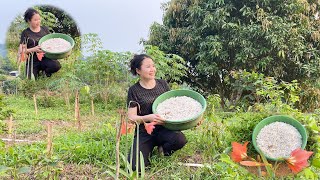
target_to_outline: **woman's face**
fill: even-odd
[[[29,22],[30,27],[35,28],[36,28],[40,27],[41,21],[40,15],[38,14],[34,14]]]
[[[156,69],[155,65],[152,59],[148,58],[145,58],[142,62],[142,64],[139,70],[138,67],[136,70],[140,77],[140,78],[149,79],[155,79]]]

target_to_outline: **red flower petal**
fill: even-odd
[[[156,123],[154,122],[150,122],[152,123],[144,123],[145,128],[147,132],[147,133],[151,135],[153,131],[153,130],[155,127]]]
[[[38,60],[41,61],[45,53],[43,52],[40,52],[36,53]]]
[[[300,172],[303,168],[304,167],[296,166],[295,166],[289,163],[287,163],[288,167],[292,170],[292,172],[296,174],[296,173]]]
[[[253,161],[241,161],[240,164],[246,166],[251,166],[255,167],[260,166],[264,166],[264,164],[262,163],[257,162]]]
[[[236,142],[232,142],[232,150],[231,157],[233,161],[238,162],[239,162],[244,159],[247,158],[247,146],[249,142],[245,142],[243,146],[242,144]]]
[[[303,161],[307,161],[312,154],[314,153],[310,151],[301,150],[303,149],[299,148],[295,150],[291,153],[291,157],[294,157],[297,162]]]
[[[132,132],[134,128],[134,124],[124,122],[124,123],[121,124],[121,128],[120,132],[121,130],[120,134],[122,135],[126,135],[127,133],[131,133]]]
[[[121,132],[120,133],[121,135],[125,135],[126,134],[126,130],[125,123],[122,123],[121,126],[121,131],[120,129]]]
[[[301,170],[309,165],[307,161],[309,158],[313,153],[314,152],[302,150],[303,149],[299,148],[295,150],[291,153],[291,156],[287,159],[286,160],[289,167],[294,173],[297,173],[301,171]]]

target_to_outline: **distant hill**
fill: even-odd
[[[6,49],[5,44],[0,44],[0,55],[3,57],[7,56],[6,55]]]

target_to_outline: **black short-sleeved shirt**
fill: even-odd
[[[156,79],[156,84],[154,88],[150,89],[146,89],[141,86],[139,82],[135,83],[134,85],[130,87],[128,93],[127,104],[129,108],[136,107],[137,107],[139,103],[140,107],[140,112],[138,106],[137,112],[138,110],[137,115],[141,116],[145,115],[152,114],[152,105],[155,99],[159,96],[165,92],[169,91],[170,89],[168,85],[165,80]]]
[[[20,44],[26,44],[27,42],[27,49],[32,48],[38,45],[40,39],[44,36],[51,33],[47,27],[41,26],[39,32],[34,32],[29,28],[26,29],[21,33]],[[39,61],[36,55],[34,55],[33,58],[34,61]]]

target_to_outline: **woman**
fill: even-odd
[[[154,147],[156,146],[163,151],[164,156],[170,156],[173,152],[182,148],[187,142],[187,141],[183,133],[179,131],[172,131],[165,128],[161,125],[165,121],[157,114],[152,114],[152,105],[155,99],[160,95],[165,92],[170,90],[168,84],[163,80],[155,79],[156,72],[156,68],[152,59],[152,58],[144,54],[139,55],[135,55],[130,63],[131,73],[139,76],[139,81],[129,88],[127,101],[128,105],[128,117],[130,120],[138,122],[140,124],[139,129],[139,151],[141,151],[143,155],[145,166],[151,165],[150,164],[149,158]],[[132,169],[135,170],[136,168],[136,164],[140,165],[140,162],[137,162],[136,157],[136,145],[137,135],[135,131],[135,135],[133,145],[133,156],[131,157],[129,153],[129,163],[132,158]],[[144,127],[144,123],[149,123],[151,122],[156,123],[155,128],[151,134],[147,133]]]
[[[52,60],[45,57],[43,57],[43,53],[38,43],[41,38],[46,35],[50,33],[48,28],[41,26],[41,18],[38,11],[34,10],[36,9],[28,8],[24,14],[24,19],[30,26],[22,32],[20,40],[19,52],[20,56],[20,61],[23,61],[27,59],[27,57],[30,58],[30,65],[27,60],[26,71],[29,79],[32,76],[30,72],[33,72],[34,77],[37,78],[42,70],[48,78],[54,73],[58,71],[61,67],[60,63],[56,60]]]

